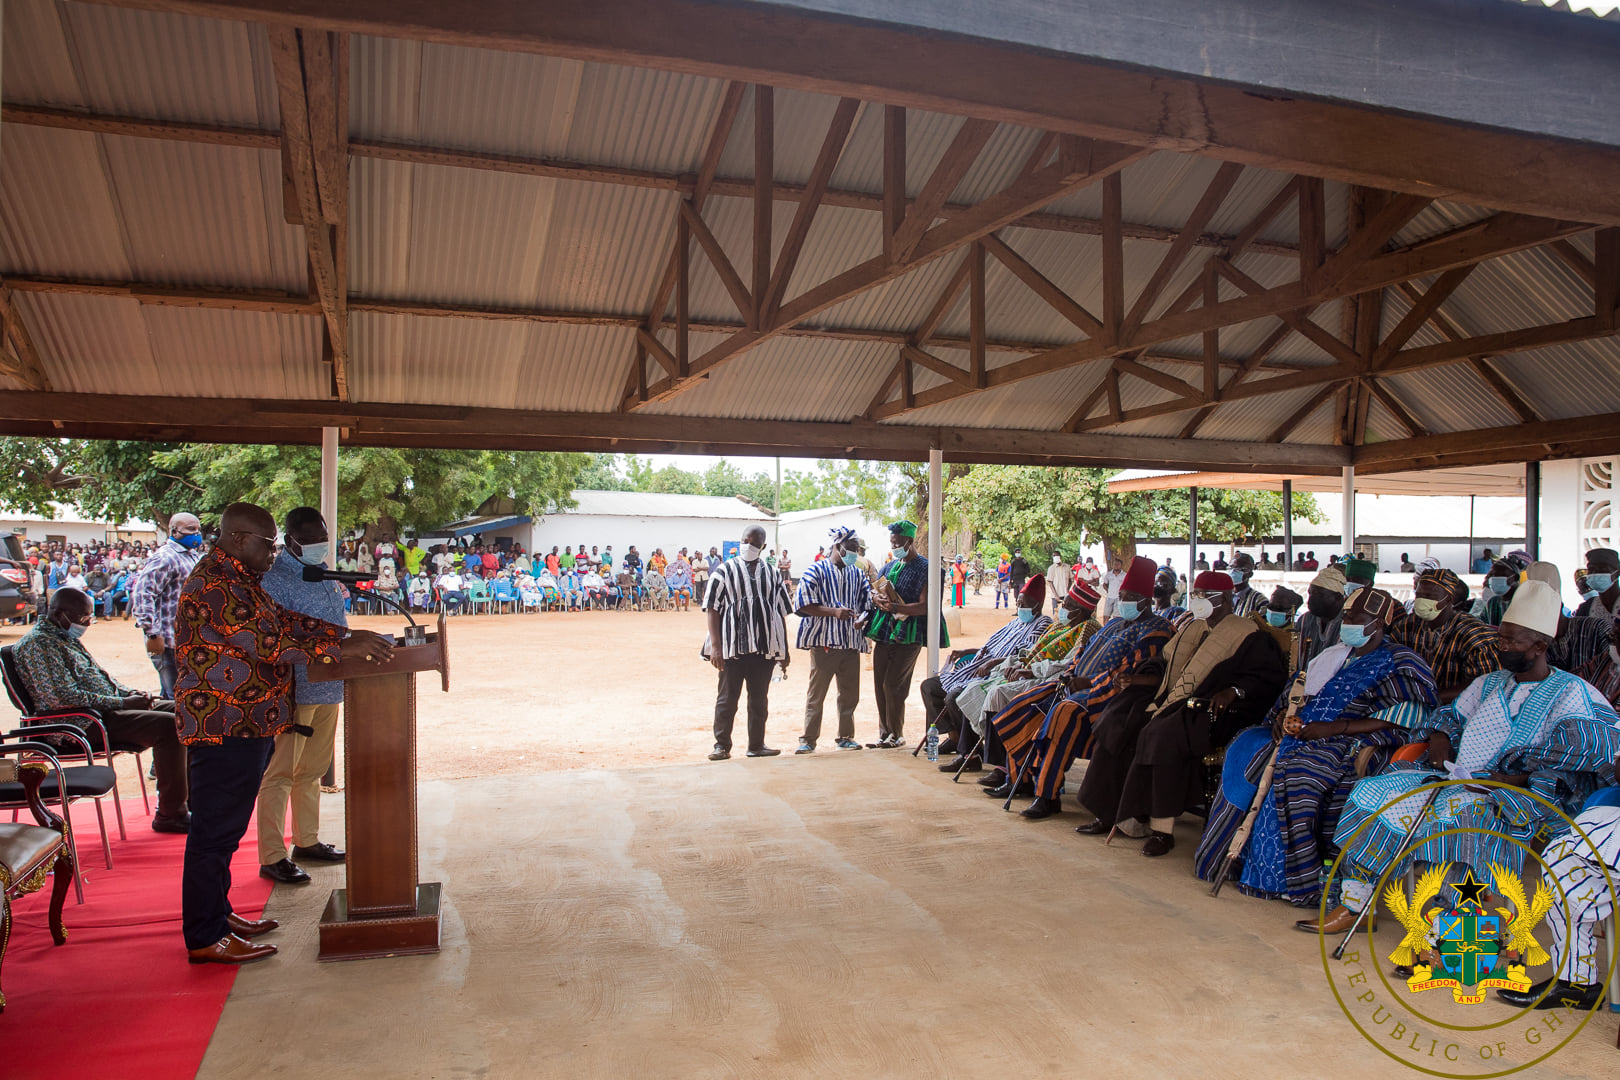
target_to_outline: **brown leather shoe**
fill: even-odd
[[[1330,910],[1325,921],[1318,919],[1299,920],[1295,924],[1296,929],[1308,933],[1320,933],[1329,935],[1342,934],[1348,931],[1356,920],[1357,913],[1341,905]],[[1376,930],[1376,913],[1370,913],[1364,923],[1364,927],[1370,930]]]
[[[275,945],[254,945],[233,933],[227,935],[212,945],[188,951],[188,962],[192,964],[214,963],[239,965],[266,959],[278,951]]]
[[[256,937],[272,931],[279,927],[279,922],[272,919],[256,920],[248,920],[232,912],[227,918],[230,930],[233,935],[245,939]]]

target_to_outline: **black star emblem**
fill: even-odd
[[[1482,894],[1489,886],[1489,882],[1480,882],[1475,879],[1471,868],[1467,871],[1464,881],[1450,886],[1457,893],[1459,906],[1465,902],[1471,902],[1479,906],[1483,906]]]

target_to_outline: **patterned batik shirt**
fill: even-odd
[[[15,645],[14,655],[22,682],[33,698],[35,708],[43,712],[80,708],[111,711],[123,710],[125,697],[140,696],[142,692],[122,685],[98,665],[81,643],[54,622],[42,620]]]
[[[217,548],[201,559],[182,589],[174,636],[178,671],[175,698],[182,744],[219,744],[227,737],[262,737],[279,735],[293,723],[290,699],[294,663],[332,663],[337,659],[345,628],[283,608],[264,591],[259,574]]]
[[[904,617],[879,609],[874,612],[867,630],[867,636],[875,642],[908,645],[921,645],[927,642],[926,617]],[[908,560],[892,560],[884,566],[879,576],[890,582],[901,601],[910,604],[919,603],[925,597],[930,570],[928,560],[919,554]],[[949,640],[942,611],[940,621],[940,646],[948,646]]]
[[[171,537],[148,559],[135,579],[132,595],[131,610],[134,619],[145,637],[160,636],[168,648],[175,647],[175,618],[182,585],[202,557],[199,550],[185,548]]]

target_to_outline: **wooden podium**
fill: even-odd
[[[396,644],[389,663],[376,664],[354,659],[310,667],[310,682],[344,681],[345,718],[346,888],[333,890],[319,925],[319,960],[328,961],[438,952],[440,945],[440,884],[417,882],[416,672],[439,671],[443,691],[450,689],[445,617],[440,613],[436,634],[428,634],[424,644]]]

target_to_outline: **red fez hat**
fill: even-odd
[[[1152,560],[1143,556],[1135,556],[1127,569],[1121,587],[1122,591],[1128,591],[1145,596],[1152,595],[1157,566]]]
[[[1068,598],[1074,601],[1081,606],[1092,609],[1096,608],[1100,598],[1096,588],[1090,583],[1077,579],[1073,583],[1068,593]]]
[[[1021,592],[1021,596],[1033,598],[1033,607],[1038,613],[1044,604],[1046,592],[1046,580],[1044,576],[1038,574],[1028,579]]]
[[[1235,587],[1231,578],[1227,573],[1219,571],[1205,571],[1198,574],[1193,583],[1193,589],[1208,591],[1233,591]]]

